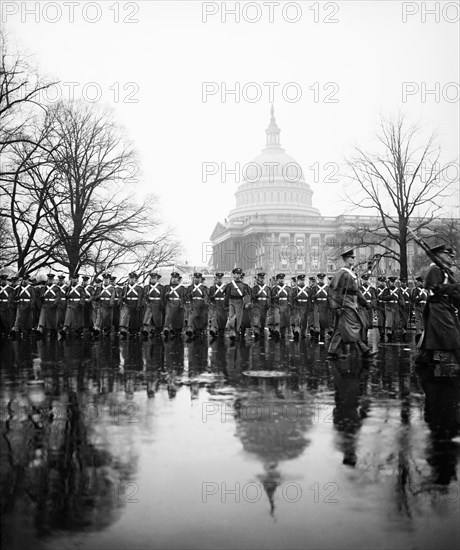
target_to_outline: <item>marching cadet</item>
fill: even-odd
[[[89,283],[90,277],[86,275],[82,276],[82,281],[81,286],[83,290],[84,297],[83,310],[83,326],[84,330],[91,330],[93,326],[93,307],[92,303],[95,292],[95,287]]]
[[[281,273],[276,276],[277,284],[272,289],[271,300],[274,306],[274,334],[275,338],[284,337],[286,333],[286,329],[289,329],[290,324],[291,294],[291,288],[284,283],[285,274]]]
[[[385,308],[385,301],[383,298],[384,293],[387,288],[387,281],[385,276],[379,276],[377,279],[376,298],[376,302],[377,324],[381,341],[384,342],[385,340],[386,313]]]
[[[115,302],[115,290],[110,281],[110,275],[106,273],[102,275],[102,286],[99,279],[96,280],[96,286],[95,293],[93,297],[93,305],[96,316],[93,332],[94,336],[98,336],[102,330],[104,336],[110,335],[112,328],[113,310],[113,306]]]
[[[117,278],[114,276],[110,276],[110,284],[114,287],[115,293],[115,298],[114,302],[112,316],[113,314],[112,321],[113,331],[118,335],[120,324],[120,315],[121,303],[123,295],[123,287],[116,282]]]
[[[65,276],[61,273],[57,278],[59,282],[55,283],[60,290],[60,296],[63,298],[58,301],[57,308],[57,328],[60,332],[63,329],[65,320],[66,310],[66,304],[65,297],[68,286],[65,282]]]
[[[14,290],[14,300],[17,304],[16,309],[16,316],[14,325],[11,331],[11,335],[14,339],[19,332],[25,332],[29,333],[33,330],[34,324],[34,311],[37,298],[35,289],[31,283],[29,275],[25,275],[24,280],[17,284]],[[17,277],[15,282],[15,283],[19,282]]]
[[[251,322],[252,314],[252,310],[251,291],[251,287],[244,281],[245,273],[243,272],[241,276],[241,283],[245,285],[247,293],[245,296],[244,300],[243,315],[240,330],[240,334],[243,339],[245,337],[246,329],[251,328],[252,320]]]
[[[271,304],[271,289],[265,282],[265,272],[259,272],[256,276],[255,285],[251,288],[252,310],[252,321],[254,338],[264,337],[265,328],[267,319],[267,315]]]
[[[394,341],[396,334],[400,327],[400,317],[399,313],[402,302],[403,301],[400,294],[400,290],[395,285],[397,278],[393,276],[388,277],[389,285],[382,294],[381,298],[385,303],[385,329],[387,337],[387,341],[390,342]]]
[[[202,273],[197,272],[193,274],[193,279],[192,284],[188,286],[186,296],[186,301],[190,303],[190,308],[187,326],[186,335],[190,338],[202,336],[205,332],[207,328],[207,309],[209,301],[209,290],[203,283]]]
[[[410,290],[407,284],[407,279],[400,279],[400,286],[399,288],[401,299],[399,311],[400,317],[400,326],[402,333],[402,341],[405,342],[407,337],[407,330],[408,330],[411,312],[411,301]]]
[[[0,334],[9,335],[12,328],[13,321],[12,318],[12,306],[14,299],[14,291],[8,283],[6,274],[0,274]]]
[[[60,333],[64,337],[68,335],[73,328],[78,335],[81,336],[83,329],[83,308],[85,301],[85,292],[83,287],[79,283],[79,277],[77,274],[73,274],[70,278],[70,283],[67,289],[65,297],[66,301],[66,311],[65,315],[64,326]]]
[[[411,300],[413,305],[415,318],[415,326],[416,328],[415,341],[417,344],[422,335],[424,328],[423,310],[424,310],[427,301],[428,295],[428,291],[424,287],[424,278],[421,276],[415,278],[416,286],[412,289],[411,296]]]
[[[294,339],[298,339],[299,337],[306,338],[307,324],[307,318],[310,302],[309,291],[305,284],[306,275],[302,274],[297,276],[297,284],[293,296],[293,310],[295,323],[294,326]]]
[[[316,285],[316,277],[310,275],[309,279],[309,283],[308,292],[309,298],[307,314],[307,329],[309,330],[310,336],[314,339],[318,339],[318,332],[315,325],[315,317],[313,297],[314,295],[314,289]]]
[[[48,334],[53,336],[57,334],[59,317],[58,316],[58,307],[64,300],[62,288],[63,285],[60,286],[54,282],[54,274],[49,273],[47,277],[47,281],[40,294],[40,301],[41,305],[40,316],[37,329],[37,333],[42,334],[46,333],[48,330]]]
[[[268,309],[267,318],[267,324],[269,332],[270,338],[274,337],[274,308],[271,299],[272,290],[276,283],[276,281],[275,277],[271,277],[269,280],[269,284],[270,292],[269,294],[270,298],[270,304]]]
[[[120,319],[120,323],[119,327],[122,338],[126,338],[129,331],[132,335],[139,332],[140,326],[140,312],[142,304],[143,294],[142,286],[138,282],[138,274],[132,271],[129,275],[129,280],[124,287],[121,300]]]
[[[371,358],[378,354],[378,351],[372,351],[363,341],[365,322],[358,309],[358,303],[362,304],[366,309],[370,309],[370,305],[365,301],[358,287],[357,275],[354,273],[353,268],[355,261],[355,254],[353,249],[349,249],[340,254],[345,265],[338,270],[330,284],[333,307],[337,310],[337,321],[334,333],[331,339],[328,351],[329,359],[337,359],[339,350],[344,344],[347,349],[349,344],[355,344],[361,357],[367,358]]]
[[[8,281],[9,282],[9,286],[13,289],[13,301],[11,310],[12,320],[12,324],[14,325],[16,318],[17,305],[16,294],[16,290],[19,285],[17,276],[11,276]],[[33,327],[34,325],[34,320],[32,325]],[[37,295],[36,291],[34,295]]]
[[[239,337],[243,316],[244,307],[248,302],[249,304],[250,296],[247,285],[241,282],[242,269],[238,268],[232,269],[233,279],[225,288],[225,294],[224,305],[228,313],[227,327],[229,331],[230,340],[234,341]]]
[[[330,331],[332,326],[332,313],[329,301],[328,285],[324,281],[326,275],[320,272],[317,276],[318,281],[312,290],[312,300],[314,308],[314,314],[316,333],[319,333],[319,341],[324,342],[326,330]]]
[[[162,323],[163,315],[164,301],[165,287],[159,283],[161,276],[158,272],[150,272],[149,275],[150,280],[148,284],[144,286],[143,297],[145,309],[143,321],[142,333],[144,337],[147,337],[149,333],[160,338],[163,327]]]
[[[429,291],[427,301],[424,310],[424,330],[423,335],[418,344],[418,353],[414,363],[419,367],[435,367],[434,353],[439,352],[446,354],[450,354],[458,366],[460,366],[460,323],[456,310],[459,304],[460,283],[456,283],[453,277],[449,276],[455,256],[454,250],[442,244],[430,249],[431,255],[436,257],[445,269],[434,263],[429,266],[424,276],[424,287]]]
[[[180,274],[174,271],[171,275],[170,284],[165,287],[164,304],[165,302],[165,321],[163,333],[166,340],[171,332],[171,336],[181,336],[184,325],[184,313],[187,290],[180,282],[181,278]]]
[[[209,290],[209,298],[211,317],[210,335],[214,338],[218,335],[220,336],[224,334],[227,321],[227,312],[224,306],[225,292],[226,284],[221,281],[225,273],[219,272],[215,272],[215,281]]]
[[[369,309],[358,304],[358,308],[366,322],[365,331],[365,336],[362,341],[367,344],[368,338],[367,331],[373,328],[373,310],[376,306],[377,296],[376,289],[370,285],[369,280],[369,275],[364,273],[361,277],[361,284],[359,288],[366,302],[370,307]]]

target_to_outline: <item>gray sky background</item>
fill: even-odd
[[[321,169],[315,183],[314,164],[341,163],[355,143],[372,150],[379,117],[404,113],[411,122],[421,121],[427,134],[437,128],[444,160],[459,160],[459,23],[457,2],[440,2],[439,15],[423,13],[426,8],[435,8],[435,2],[370,1],[298,2],[282,15],[282,6],[273,5],[274,21],[269,23],[269,7],[259,2],[260,21],[252,23],[244,20],[257,17],[255,2],[240,2],[240,23],[228,14],[226,23],[221,20],[222,10],[234,8],[235,2],[152,1],[136,2],[74,2],[74,21],[70,21],[70,8],[61,3],[61,17],[56,2],[3,2],[2,23],[15,43],[32,54],[42,73],[65,82],[76,82],[75,97],[80,97],[86,83],[97,83],[85,89],[88,101],[100,94],[99,103],[110,105],[138,151],[142,169],[136,174],[138,194],[154,192],[159,198],[165,223],[174,227],[190,263],[201,264],[203,243],[208,241],[216,222],[224,219],[235,204],[234,193],[238,185],[232,174],[222,183],[220,173],[202,182],[202,162],[226,163],[229,168],[251,161],[264,145],[270,106],[269,90],[263,82],[281,83],[274,91],[275,115],[281,131],[281,144],[301,165],[314,192],[313,201],[323,215],[338,215],[347,207],[338,198],[344,182],[327,183],[323,179],[329,173]],[[228,90],[254,81],[263,93],[259,101],[249,102],[257,88],[253,86],[236,101],[234,95],[211,95],[203,102],[202,82],[224,83]],[[295,82],[303,94],[299,101],[290,102],[280,90],[289,82]],[[445,212],[459,216],[459,197],[458,191]],[[403,100],[403,82],[411,82],[417,92]],[[62,85],[58,91],[61,97],[69,98],[69,87]],[[439,88],[439,96],[423,94],[423,89]],[[204,9],[219,11],[203,22]],[[332,92],[336,103],[325,102],[327,94]],[[287,22],[301,12],[298,22]]]

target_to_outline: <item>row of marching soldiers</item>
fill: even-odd
[[[173,272],[168,285],[160,284],[161,274],[150,272],[148,285],[141,285],[135,272],[130,273],[128,282],[123,286],[116,284],[116,278],[106,274],[91,284],[89,276],[71,276],[69,284],[65,284],[63,275],[56,279],[54,274],[49,273],[46,283],[38,285],[30,275],[20,279],[0,274],[0,333],[14,337],[27,333],[67,336],[72,333],[80,335],[90,331],[94,336],[118,333],[124,338],[141,333],[145,337],[162,335],[166,338],[182,335],[183,330],[190,339],[208,332],[213,337],[222,336],[226,330],[232,340],[244,337],[246,330],[252,328],[255,338],[264,337],[266,327],[273,338],[283,337],[291,329],[295,338],[310,336],[324,341],[325,330],[332,332],[332,319],[324,273],[310,279],[307,287],[304,274],[294,278],[295,286],[288,286],[284,281],[284,274],[277,275],[269,286],[265,281],[265,273],[259,272],[252,287],[244,282],[244,272],[236,267],[232,272],[233,280],[228,283],[223,282],[224,273],[216,273],[213,286],[206,287],[201,273],[194,273],[192,284],[182,285],[180,273]]]
[[[291,285],[285,284],[285,274],[279,274],[267,285],[264,272],[257,273],[253,287],[244,282],[244,274],[240,268],[232,270],[233,280],[228,283],[223,282],[223,273],[215,273],[214,285],[204,286],[202,273],[194,273],[192,284],[183,286],[179,273],[173,272],[169,284],[160,284],[161,274],[150,272],[148,285],[141,285],[135,272],[130,273],[128,282],[122,286],[117,284],[115,277],[106,274],[92,284],[88,276],[72,276],[67,286],[62,275],[56,283],[54,274],[49,274],[45,284],[38,287],[30,276],[20,280],[0,274],[0,333],[15,337],[21,333],[56,334],[65,337],[73,332],[79,336],[90,331],[94,336],[119,333],[122,338],[140,333],[145,337],[162,335],[166,338],[181,335],[184,329],[189,338],[201,337],[207,330],[212,337],[222,336],[226,331],[232,341],[245,336],[246,329],[252,329],[254,338],[264,337],[266,327],[271,337],[277,339],[292,331],[294,339],[310,337],[314,340],[324,342],[326,334],[332,335],[334,323],[330,296],[324,272],[308,279],[304,274],[291,278]],[[368,283],[368,276],[362,275],[361,292],[372,308],[364,310],[369,330],[373,325],[373,317],[375,309],[381,339],[393,340],[400,332],[405,339],[412,308],[415,314],[417,340],[423,331],[422,311],[427,299],[422,277],[417,278],[417,286],[410,290],[402,279],[396,286],[396,277],[379,277],[377,289]]]

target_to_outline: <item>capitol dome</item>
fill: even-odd
[[[235,194],[236,200],[236,207],[229,214],[229,219],[233,221],[255,215],[272,214],[286,214],[319,217],[320,211],[312,206],[312,190],[305,180],[302,169],[295,159],[287,154],[280,144],[280,131],[274,116],[274,109],[272,104],[270,124],[266,130],[266,146],[259,155],[243,167],[243,182],[238,188]]]

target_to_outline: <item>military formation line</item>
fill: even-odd
[[[270,338],[279,339],[291,334],[295,339],[306,338],[321,342],[332,335],[337,322],[337,312],[326,276],[323,272],[314,277],[298,275],[286,283],[284,274],[279,274],[266,284],[266,273],[258,272],[252,287],[246,283],[241,269],[236,268],[232,271],[233,281],[223,282],[224,273],[215,272],[214,283],[209,287],[204,284],[201,273],[194,273],[192,284],[183,285],[179,273],[173,272],[168,285],[160,284],[161,275],[155,272],[149,273],[149,283],[141,286],[136,273],[130,273],[128,283],[117,285],[116,278],[107,274],[91,283],[89,276],[74,276],[66,283],[64,275],[57,278],[50,272],[46,282],[38,283],[31,277],[18,278],[0,274],[0,332],[3,337],[17,338],[34,334],[38,337],[65,337],[90,335],[94,338],[118,335],[122,337],[165,338],[178,337],[185,333],[189,339],[202,338],[207,332],[213,338],[227,336],[233,341],[245,337],[251,330],[253,339],[263,338],[267,333]],[[367,331],[377,325],[381,341],[406,340],[410,321],[414,317],[417,341],[423,332],[423,311],[427,298],[422,277],[418,277],[410,289],[406,280],[381,276],[375,279],[376,285],[371,284],[369,275],[364,274],[358,279],[361,296],[361,312],[366,324],[362,341],[367,342]]]

